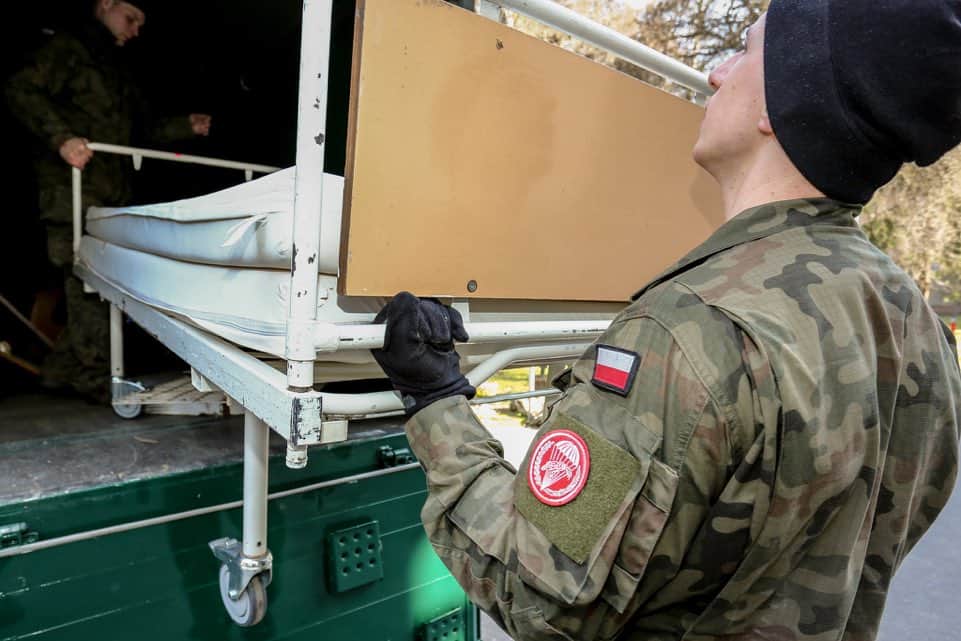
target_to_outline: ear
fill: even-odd
[[[766,136],[774,136],[774,131],[766,108],[762,113],[761,117],[758,122],[758,128],[761,133]]]

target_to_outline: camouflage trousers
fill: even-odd
[[[82,394],[100,402],[109,402],[109,307],[95,295],[84,294],[82,282],[71,273],[72,254],[72,231],[69,226],[47,224],[48,254],[52,262],[63,269],[66,310],[66,327],[41,367],[45,385],[69,387]]]

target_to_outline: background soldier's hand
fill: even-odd
[[[209,134],[212,118],[209,114],[190,114],[189,119],[192,130],[195,135],[208,136]]]
[[[61,157],[70,165],[82,170],[92,157],[94,152],[87,147],[88,140],[84,138],[76,137],[67,140],[60,146],[59,151]]]
[[[400,292],[376,316],[375,323],[387,323],[383,349],[372,350],[374,357],[402,396],[406,412],[410,416],[435,401],[460,394],[472,399],[476,391],[459,370],[459,355],[454,350],[454,341],[465,342],[469,340],[459,312],[432,299],[420,299],[407,292]]]

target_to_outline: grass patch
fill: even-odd
[[[489,397],[530,391],[529,378],[529,367],[503,370],[491,378],[478,388],[478,397]],[[545,373],[544,368],[535,367],[537,377],[542,377]]]
[[[478,397],[487,398],[509,394],[521,393],[531,391],[530,382],[530,367],[522,367],[513,369],[503,370],[478,387]],[[520,425],[526,424],[531,418],[523,409],[526,403],[533,403],[534,407],[543,407],[543,399],[536,399],[532,401],[502,401],[485,406],[495,415],[520,421]],[[547,367],[535,366],[535,389],[546,389],[550,384],[547,378],[548,373]],[[535,413],[541,411],[534,408]]]

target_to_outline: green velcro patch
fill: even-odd
[[[563,413],[557,413],[550,423],[550,429],[540,434],[536,444],[544,434],[559,430],[569,430],[582,437],[588,448],[590,459],[589,475],[585,486],[574,500],[562,506],[553,507],[539,501],[528,485],[528,470],[533,451],[529,452],[515,479],[514,498],[516,508],[532,524],[537,527],[556,548],[577,563],[584,563],[611,525],[625,499],[634,488],[641,470],[641,463],[632,455],[609,441],[592,429]]]

